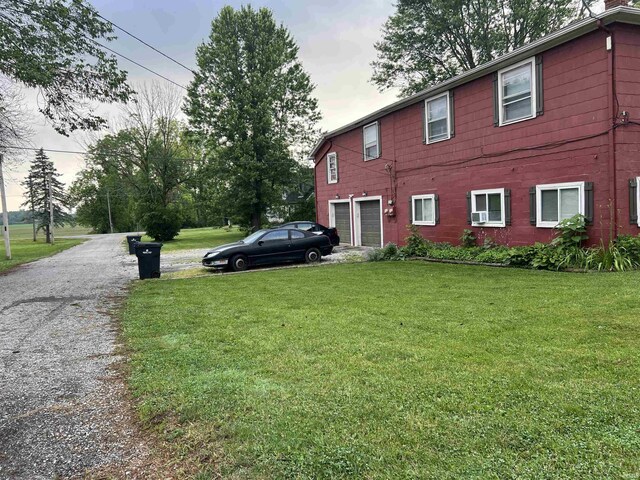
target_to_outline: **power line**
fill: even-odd
[[[100,13],[96,12],[96,15],[131,37],[163,56],[168,59],[192,73],[195,74],[193,70],[182,63],[161,51],[127,30],[101,15]]]
[[[182,89],[187,90],[187,87],[184,86],[155,71],[128,57],[108,47],[93,39],[90,39],[97,45],[126,60],[161,78],[165,80]]]

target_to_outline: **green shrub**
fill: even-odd
[[[404,253],[400,250],[396,244],[390,242],[382,248],[378,249],[374,249],[367,253],[366,257],[368,261],[390,261],[401,260],[405,257]]]
[[[616,245],[626,251],[628,257],[636,266],[640,266],[640,236],[624,235],[619,235],[616,240]]]
[[[464,229],[462,234],[460,238],[460,240],[462,247],[469,248],[476,246],[476,243],[477,239],[473,231],[469,229]]]
[[[406,245],[402,249],[405,255],[410,256],[427,256],[427,253],[432,242],[425,239],[419,232],[417,226],[413,225],[409,225],[408,227],[410,234],[405,240]]]
[[[570,218],[563,220],[555,227],[557,236],[551,241],[551,245],[567,248],[577,248],[581,247],[583,242],[589,238],[586,232],[586,220],[584,216],[580,214],[577,214]]]
[[[584,261],[585,268],[601,271],[624,271],[629,270],[638,266],[638,262],[633,260],[627,249],[616,242],[611,242],[606,247],[602,241],[599,246],[593,247],[587,250]]]

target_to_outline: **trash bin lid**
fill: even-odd
[[[161,248],[163,245],[163,243],[157,242],[137,242],[135,246],[136,249],[149,248]]]

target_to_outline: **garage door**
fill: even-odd
[[[333,203],[334,211],[335,227],[337,228],[341,243],[351,244],[351,231],[350,210],[349,203]]]
[[[363,201],[359,202],[360,218],[360,229],[361,245],[365,246],[380,247],[381,245],[381,206],[379,200],[374,200],[372,201]]]

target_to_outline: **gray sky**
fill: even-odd
[[[251,3],[255,8],[266,6],[272,10],[277,21],[282,23],[289,29],[300,48],[299,56],[305,68],[317,86],[315,91],[323,116],[320,126],[324,130],[334,129],[396,100],[397,91],[379,92],[369,81],[371,73],[370,62],[375,59],[374,43],[380,39],[381,26],[394,10],[392,0],[263,0]],[[247,1],[193,0],[90,0],[101,14],[186,65],[195,68],[195,49],[209,34],[211,21],[223,5],[238,7]],[[191,74],[123,33],[116,31],[119,38],[109,45],[113,49],[185,86],[190,82]],[[36,110],[37,96],[35,92],[26,90],[25,94],[33,110],[34,146],[61,150],[85,150],[87,138],[84,133],[67,138],[56,133]],[[16,211],[23,201],[20,182],[26,174],[30,155],[20,162],[16,162],[7,173],[8,208]],[[84,164],[83,156],[51,153],[50,157],[63,177],[62,181],[69,185]],[[163,81],[123,59],[119,59],[120,67],[129,72],[130,81],[135,82]],[[101,110],[113,119],[117,114],[117,108],[106,107]]]

